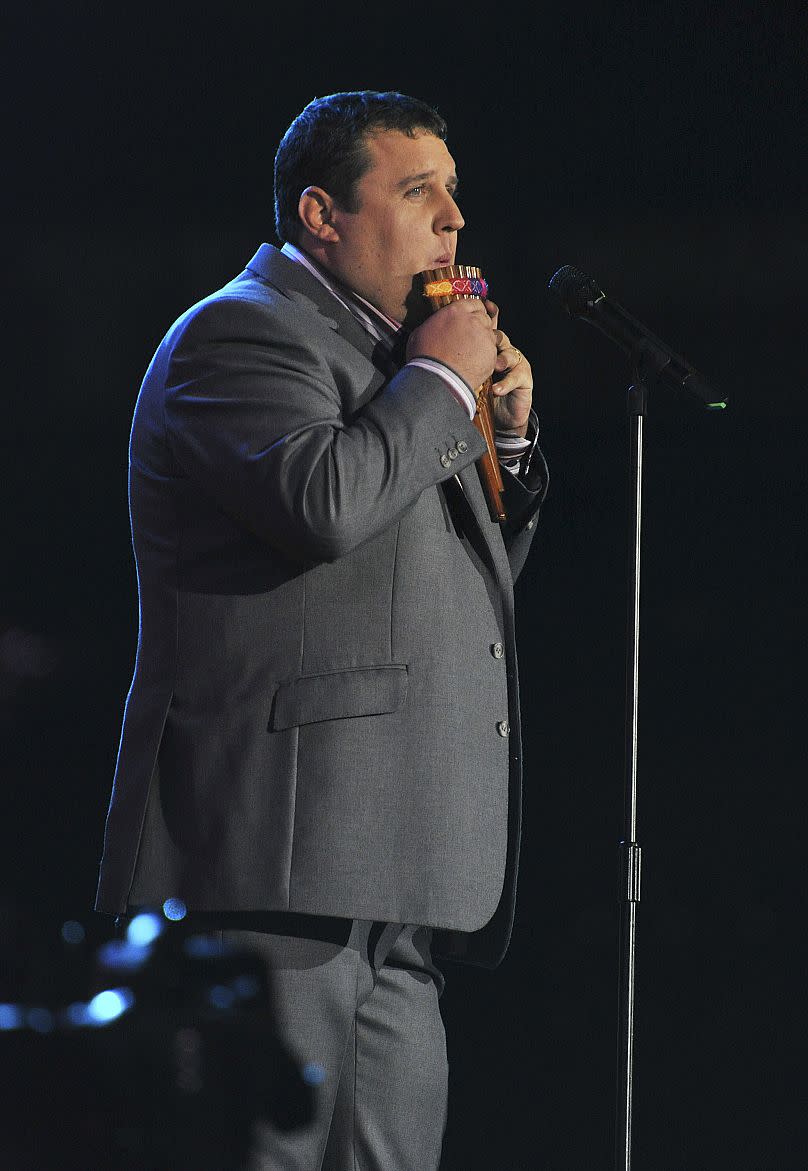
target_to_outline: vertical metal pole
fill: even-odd
[[[619,898],[621,905],[619,945],[617,1090],[615,1140],[615,1171],[630,1171],[632,1147],[633,1050],[636,928],[636,909],[640,899],[641,871],[641,850],[636,841],[639,672],[639,642],[643,421],[646,402],[646,388],[638,377],[629,389],[630,441],[628,600],[626,675],[626,721],[624,819],[623,837],[619,847]]]

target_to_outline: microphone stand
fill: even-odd
[[[630,460],[628,514],[629,525],[626,672],[625,766],[623,834],[618,850],[620,919],[619,942],[617,1085],[615,1144],[615,1171],[631,1171],[636,920],[641,891],[641,848],[636,840],[639,667],[641,532],[643,455],[643,426],[648,400],[648,385],[654,385],[670,358],[651,339],[645,337],[630,352],[633,380],[627,395]],[[708,410],[726,407],[726,400],[710,402],[700,395]]]
[[[627,395],[631,463],[629,482],[629,520],[631,528],[628,565],[628,626],[627,630],[624,825],[619,848],[619,901],[621,905],[619,937],[618,1027],[615,1171],[630,1171],[631,1160],[636,923],[641,883],[641,849],[636,840],[639,652],[640,555],[643,445],[643,424],[648,398],[648,386],[656,384],[667,369],[666,380],[680,390],[691,390],[708,409],[722,409],[727,401],[716,393],[699,373],[617,305],[611,305],[593,280],[569,264],[557,270],[547,286],[561,298],[570,316],[586,319],[629,354],[634,378]]]
[[[640,369],[640,360],[634,361],[634,381],[628,391],[630,468],[629,479],[629,523],[626,676],[626,717],[624,815],[623,835],[618,851],[620,918],[619,942],[617,1089],[615,1140],[615,1171],[630,1171],[631,1161],[636,920],[637,906],[640,900],[641,864],[641,849],[636,840],[638,717],[639,677],[639,626],[643,435],[643,424],[647,401],[647,388]]]

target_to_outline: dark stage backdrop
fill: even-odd
[[[136,642],[136,594],[127,523],[125,445],[140,378],[166,327],[185,307],[239,271],[261,239],[272,240],[271,175],[274,146],[290,120],[311,97],[346,88],[399,88],[435,103],[448,120],[467,222],[460,259],[483,266],[509,334],[533,361],[552,485],[535,551],[518,585],[527,780],[522,879],[513,948],[496,974],[452,968],[443,1002],[452,1060],[452,1099],[444,1168],[590,1171],[611,1166],[617,966],[616,850],[622,827],[627,437],[624,403],[629,372],[620,354],[585,324],[568,320],[545,287],[559,265],[576,264],[726,391],[730,408],[710,415],[670,395],[655,395],[647,418],[641,655],[639,840],[645,852],[638,934],[635,1156],[637,1168],[796,1171],[807,1166],[805,942],[806,387],[805,271],[808,260],[804,8],[792,3],[646,3],[534,6],[523,16],[503,5],[359,10],[330,5],[290,9],[226,6],[207,17],[191,6],[72,6],[17,11],[3,71],[9,135],[5,170],[4,549],[0,603],[0,720],[2,724],[2,931],[10,966],[0,997],[58,995],[62,920],[80,919],[92,942],[110,934],[89,912],[117,737]]]

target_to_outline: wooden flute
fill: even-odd
[[[487,452],[476,462],[492,520],[503,522],[507,519],[503,498],[504,486],[496,448],[492,406],[492,381],[490,377],[475,391],[477,406],[473,422],[486,441]],[[433,312],[455,300],[486,297],[487,286],[478,267],[464,265],[452,265],[424,271],[420,274],[424,282],[424,294]]]

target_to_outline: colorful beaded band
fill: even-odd
[[[429,298],[456,295],[474,296],[485,298],[488,292],[487,282],[482,278],[472,278],[456,277],[458,278],[440,280],[426,283],[424,287],[424,295]]]

